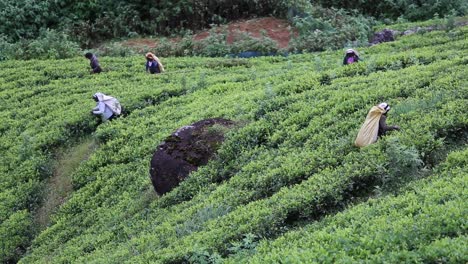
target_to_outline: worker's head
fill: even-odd
[[[145,54],[145,56],[148,61],[154,60],[154,54],[153,54],[149,52]]]
[[[97,102],[102,100],[102,99],[104,95],[105,94],[103,94],[99,92],[96,93],[92,96],[93,100]]]
[[[353,49],[347,49],[345,53],[347,56],[357,55],[358,57],[358,53]]]
[[[84,55],[84,56],[89,59],[91,59],[93,55],[93,54],[89,52]]]
[[[377,106],[380,108],[386,111],[383,113],[387,113],[391,108],[387,103],[383,102],[384,103],[381,103]]]

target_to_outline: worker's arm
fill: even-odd
[[[386,123],[386,116],[384,115],[382,115],[379,121],[379,126],[382,132],[384,133],[388,131],[397,130],[401,129],[397,126],[388,126]]]
[[[99,102],[98,106],[93,109],[93,114],[103,114],[105,110],[105,104],[101,102]],[[97,107],[97,111],[96,109]]]

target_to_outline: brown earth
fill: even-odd
[[[245,20],[240,20],[227,24],[228,35],[227,39],[228,43],[232,43],[236,34],[238,31],[246,33],[250,33],[253,37],[261,37],[263,30],[267,36],[278,43],[279,48],[287,48],[289,43],[291,27],[287,21],[287,20],[270,17],[263,17],[265,18],[260,18]],[[155,39],[141,38],[127,40],[122,42],[122,45],[132,48],[139,49],[143,49],[144,47],[155,48],[158,41]],[[197,33],[194,36],[194,41],[199,41],[209,36],[209,30],[205,30]],[[180,38],[174,38],[170,41],[177,42]]]
[[[290,27],[289,23],[285,20],[280,19],[272,17],[264,17],[266,18],[261,18],[246,20],[241,20],[227,24],[227,29],[229,33],[227,39],[228,44],[233,43],[234,37],[237,31],[249,33],[254,37],[261,37],[263,31],[265,31],[267,36],[277,42],[280,48],[285,48],[288,46],[290,39]],[[209,32],[205,31],[195,35],[194,40],[201,40],[209,36]]]

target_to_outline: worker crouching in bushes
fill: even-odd
[[[87,53],[86,52],[85,57],[90,60],[90,66],[91,68],[90,73],[92,74],[101,73],[102,71],[101,67],[100,66],[99,62],[96,55],[91,53]]]
[[[94,115],[101,116],[101,121],[111,120],[119,116],[120,116],[121,112],[122,112],[122,108],[119,102],[116,98],[98,92],[94,94],[92,98],[97,102],[96,107],[92,109],[91,113]]]
[[[382,103],[372,107],[368,114],[364,123],[361,128],[355,141],[355,145],[359,147],[363,147],[371,144],[377,141],[379,137],[380,137],[386,134],[386,132],[394,130],[400,130],[400,126],[390,126],[386,124],[386,120],[388,111],[390,110],[390,106],[386,103]]]
[[[343,60],[343,65],[346,65],[358,62],[360,60],[358,52],[353,49],[350,49],[346,50],[344,59]]]
[[[146,72],[150,73],[151,74],[155,74],[160,73],[165,71],[164,68],[164,67],[159,58],[152,53],[147,53],[145,56],[147,60],[146,63]]]

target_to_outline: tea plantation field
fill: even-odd
[[[144,57],[100,58],[105,73],[90,76],[85,58],[60,60],[5,61],[0,63],[0,261],[10,263],[168,263],[421,263],[468,263],[467,247],[468,184],[468,26],[447,31],[436,31],[400,37],[397,41],[359,49],[363,62],[342,67],[343,51],[249,59],[213,58],[162,58],[167,72],[156,76],[144,73]],[[220,117],[236,121],[238,125],[228,133],[215,158],[170,193],[157,198],[149,179],[149,161],[158,144],[177,129],[202,119]],[[53,174],[56,149],[71,147],[82,138],[92,136],[98,147],[71,175],[73,190],[51,216],[51,222],[43,228],[36,221],[38,208],[45,202],[43,192]],[[354,147],[353,142],[370,107],[384,101],[393,106],[386,122],[402,127],[401,131],[393,131],[373,145],[361,149]],[[95,103],[90,97],[97,91],[117,97],[128,112],[127,116],[99,125],[89,112]]]

